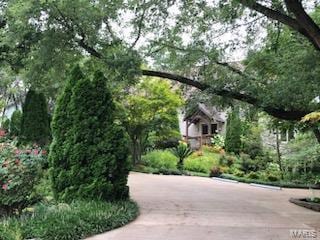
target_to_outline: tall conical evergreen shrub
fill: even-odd
[[[65,201],[71,201],[74,199],[99,199],[108,200],[123,199],[128,197],[127,177],[128,175],[128,164],[127,160],[128,154],[128,143],[123,129],[115,120],[115,106],[113,102],[112,97],[106,86],[106,80],[101,73],[97,73],[92,81],[88,79],[83,79],[79,80],[73,89],[71,99],[68,110],[71,117],[72,125],[67,127],[65,142],[59,143],[56,134],[60,128],[56,123],[58,117],[54,115],[53,126],[56,124],[57,129],[53,131],[55,145],[52,146],[52,151],[57,152],[55,148],[63,143],[64,161],[56,161],[55,154],[51,155],[51,161],[53,164],[52,175],[54,184],[53,186],[56,198]],[[59,114],[58,107],[55,115]]]
[[[14,111],[11,117],[10,128],[10,135],[13,136],[18,136],[20,135],[21,127],[22,114],[20,110],[15,110],[17,111]]]
[[[73,119],[72,115],[70,111],[70,106],[71,98],[75,84],[82,79],[83,79],[83,75],[81,71],[79,66],[76,66],[71,72],[70,76],[63,90],[58,97],[56,102],[55,109],[51,124],[51,128],[53,139],[50,148],[49,157],[49,161],[51,168],[51,174],[52,184],[54,191],[55,198],[59,198],[58,193],[64,190],[65,186],[64,182],[60,180],[65,177],[67,171],[68,161],[68,157],[66,154],[65,143],[66,145],[66,137],[67,133],[72,127],[73,123]]]
[[[26,96],[25,102],[23,106],[23,110],[21,122],[21,126],[20,143],[35,143],[40,145],[44,145],[48,143],[50,132],[49,125],[48,112],[48,108],[46,100],[44,94],[31,89]]]
[[[239,116],[239,110],[240,109],[236,108],[229,112],[227,121],[226,132],[225,144],[225,148],[227,152],[232,152],[236,154],[239,154],[241,147],[241,139],[242,127],[241,120]]]

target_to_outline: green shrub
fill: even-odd
[[[271,174],[270,174],[268,175],[267,176],[267,180],[273,182],[279,181],[279,177]]]
[[[76,201],[68,205],[69,204],[47,205],[39,205],[32,209],[32,214],[27,212],[18,217],[12,217],[3,219],[0,223],[0,240],[7,240],[39,239],[52,240],[66,240],[83,239],[89,236],[107,231],[122,226],[136,218],[138,214],[138,207],[134,202],[128,201],[112,202],[114,203],[95,201],[86,202],[82,201]]]
[[[200,172],[209,174],[211,169],[214,165],[218,165],[219,158],[219,154],[204,151],[202,156],[199,156],[195,153],[193,154],[185,160],[184,167],[184,169],[189,171]]]
[[[222,173],[222,172],[219,166],[216,166],[212,167],[212,168],[210,172],[210,177],[219,177]]]
[[[24,144],[29,143],[36,143],[42,146],[46,145],[49,140],[50,130],[48,114],[48,108],[46,100],[43,94],[31,89],[27,94],[25,102],[23,106],[23,110],[21,122],[21,127],[20,142]]]
[[[168,150],[154,150],[156,151],[152,151],[143,156],[142,157],[142,161],[145,165],[149,167],[156,168],[161,169],[159,168],[166,169],[176,169],[178,160],[176,156],[174,156],[172,152]]]
[[[242,144],[241,151],[244,153],[249,155],[251,159],[255,159],[258,156],[262,156],[263,154],[263,150],[261,134],[262,130],[257,123],[247,123],[247,127],[246,131],[243,132],[243,135],[241,139]]]
[[[246,173],[250,172],[251,171],[256,171],[257,169],[257,167],[254,162],[250,157],[248,154],[241,153],[239,158],[237,158],[236,163],[237,168],[242,171]]]
[[[9,133],[10,127],[10,119],[6,118],[2,121],[1,128],[7,133]]]
[[[227,154],[223,154],[220,158],[219,161],[219,165],[225,166],[229,166],[228,167],[232,166],[235,161],[236,163],[237,157],[232,155]]]
[[[238,177],[243,177],[245,174],[243,171],[236,169],[233,174]]]
[[[259,179],[259,175],[255,172],[251,172],[245,176],[248,178],[251,179]]]
[[[52,142],[50,146],[49,159],[49,163],[51,167],[51,171],[52,183],[54,191],[55,197],[58,198],[57,193],[63,190],[64,186],[60,178],[66,177],[66,173],[61,169],[66,169],[68,165],[68,157],[66,154],[66,140],[67,132],[72,128],[73,122],[73,117],[70,113],[71,109],[71,99],[73,91],[73,88],[77,82],[83,79],[83,75],[78,65],[76,67],[72,69],[70,76],[63,90],[58,97],[56,102],[55,109],[51,125],[53,138]]]
[[[172,149],[171,148],[171,152],[178,158],[178,169],[183,170],[184,160],[192,154],[192,151],[186,143],[180,143],[178,146]]]
[[[183,173],[183,172],[177,169],[172,169],[160,168],[158,172],[159,174],[168,175],[182,175]]]
[[[17,149],[13,144],[7,143],[1,143],[0,148],[0,215],[5,214],[5,215],[13,213],[15,211],[20,211],[29,205],[35,200],[33,194],[36,185],[39,181],[40,177],[40,173],[43,156],[41,149]]]
[[[232,109],[234,110],[228,114],[226,130],[225,146],[225,150],[230,153],[232,153],[239,154],[241,146],[241,134],[242,132],[241,121],[239,117],[239,110],[237,107],[236,109]]]
[[[124,199],[128,198],[129,191],[127,185],[127,178],[129,170],[128,155],[128,140],[123,129],[115,118],[115,113],[116,109],[111,94],[106,85],[107,80],[104,77],[102,73],[95,73],[93,80],[85,79],[80,79],[76,84],[73,90],[70,102],[67,109],[72,117],[67,119],[69,122],[67,126],[70,129],[60,129],[56,121],[63,119],[54,116],[53,125],[57,128],[53,131],[54,135],[51,157],[53,186],[56,199],[69,202],[75,199],[96,199],[111,200]],[[64,151],[62,156],[66,161],[61,160],[59,152],[61,145]],[[58,110],[62,111],[66,108],[60,107],[54,114],[60,115]],[[60,137],[62,132],[66,132],[66,139]]]
[[[168,138],[170,139],[165,139],[156,141],[155,144],[155,148],[158,149],[165,149],[177,147],[179,144],[179,140],[181,139],[177,138]]]
[[[20,110],[16,110],[12,115],[10,125],[10,135],[13,136],[18,136],[20,135],[21,123],[22,118],[22,114]]]

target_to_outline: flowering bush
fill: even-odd
[[[225,141],[223,136],[219,134],[217,134],[212,138],[211,139],[212,146],[213,145],[217,147],[224,148],[225,144]]]
[[[7,131],[1,128],[0,129],[0,143],[6,142],[8,140],[7,137]]]
[[[18,149],[12,142],[0,143],[0,215],[9,214],[15,211],[19,211],[29,205],[33,200],[33,192],[35,187],[39,180],[39,175],[42,162],[46,153],[36,146],[29,149]]]

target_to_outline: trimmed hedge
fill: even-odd
[[[0,240],[7,240],[39,239],[52,240],[69,240],[82,239],[89,236],[107,231],[122,226],[135,219],[139,213],[138,206],[132,201],[111,202],[93,201],[88,202],[78,201],[70,204],[46,205],[40,205],[32,209],[18,217],[11,217],[5,218],[0,221]]]
[[[307,189],[311,187],[315,189],[319,189],[319,187],[314,185],[304,184],[299,184],[287,182],[269,182],[256,179],[250,179],[242,177],[238,177],[231,174],[222,174],[218,177],[226,179],[234,180],[245,183],[252,183],[268,185],[273,186],[288,188],[296,188]]]

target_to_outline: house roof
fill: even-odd
[[[214,120],[218,122],[222,122],[224,123],[225,121],[221,115],[221,114],[217,109],[216,107],[203,104],[204,103],[199,103],[197,107],[194,111],[189,114],[185,116],[184,120],[195,120],[195,117],[201,113],[211,120]]]

